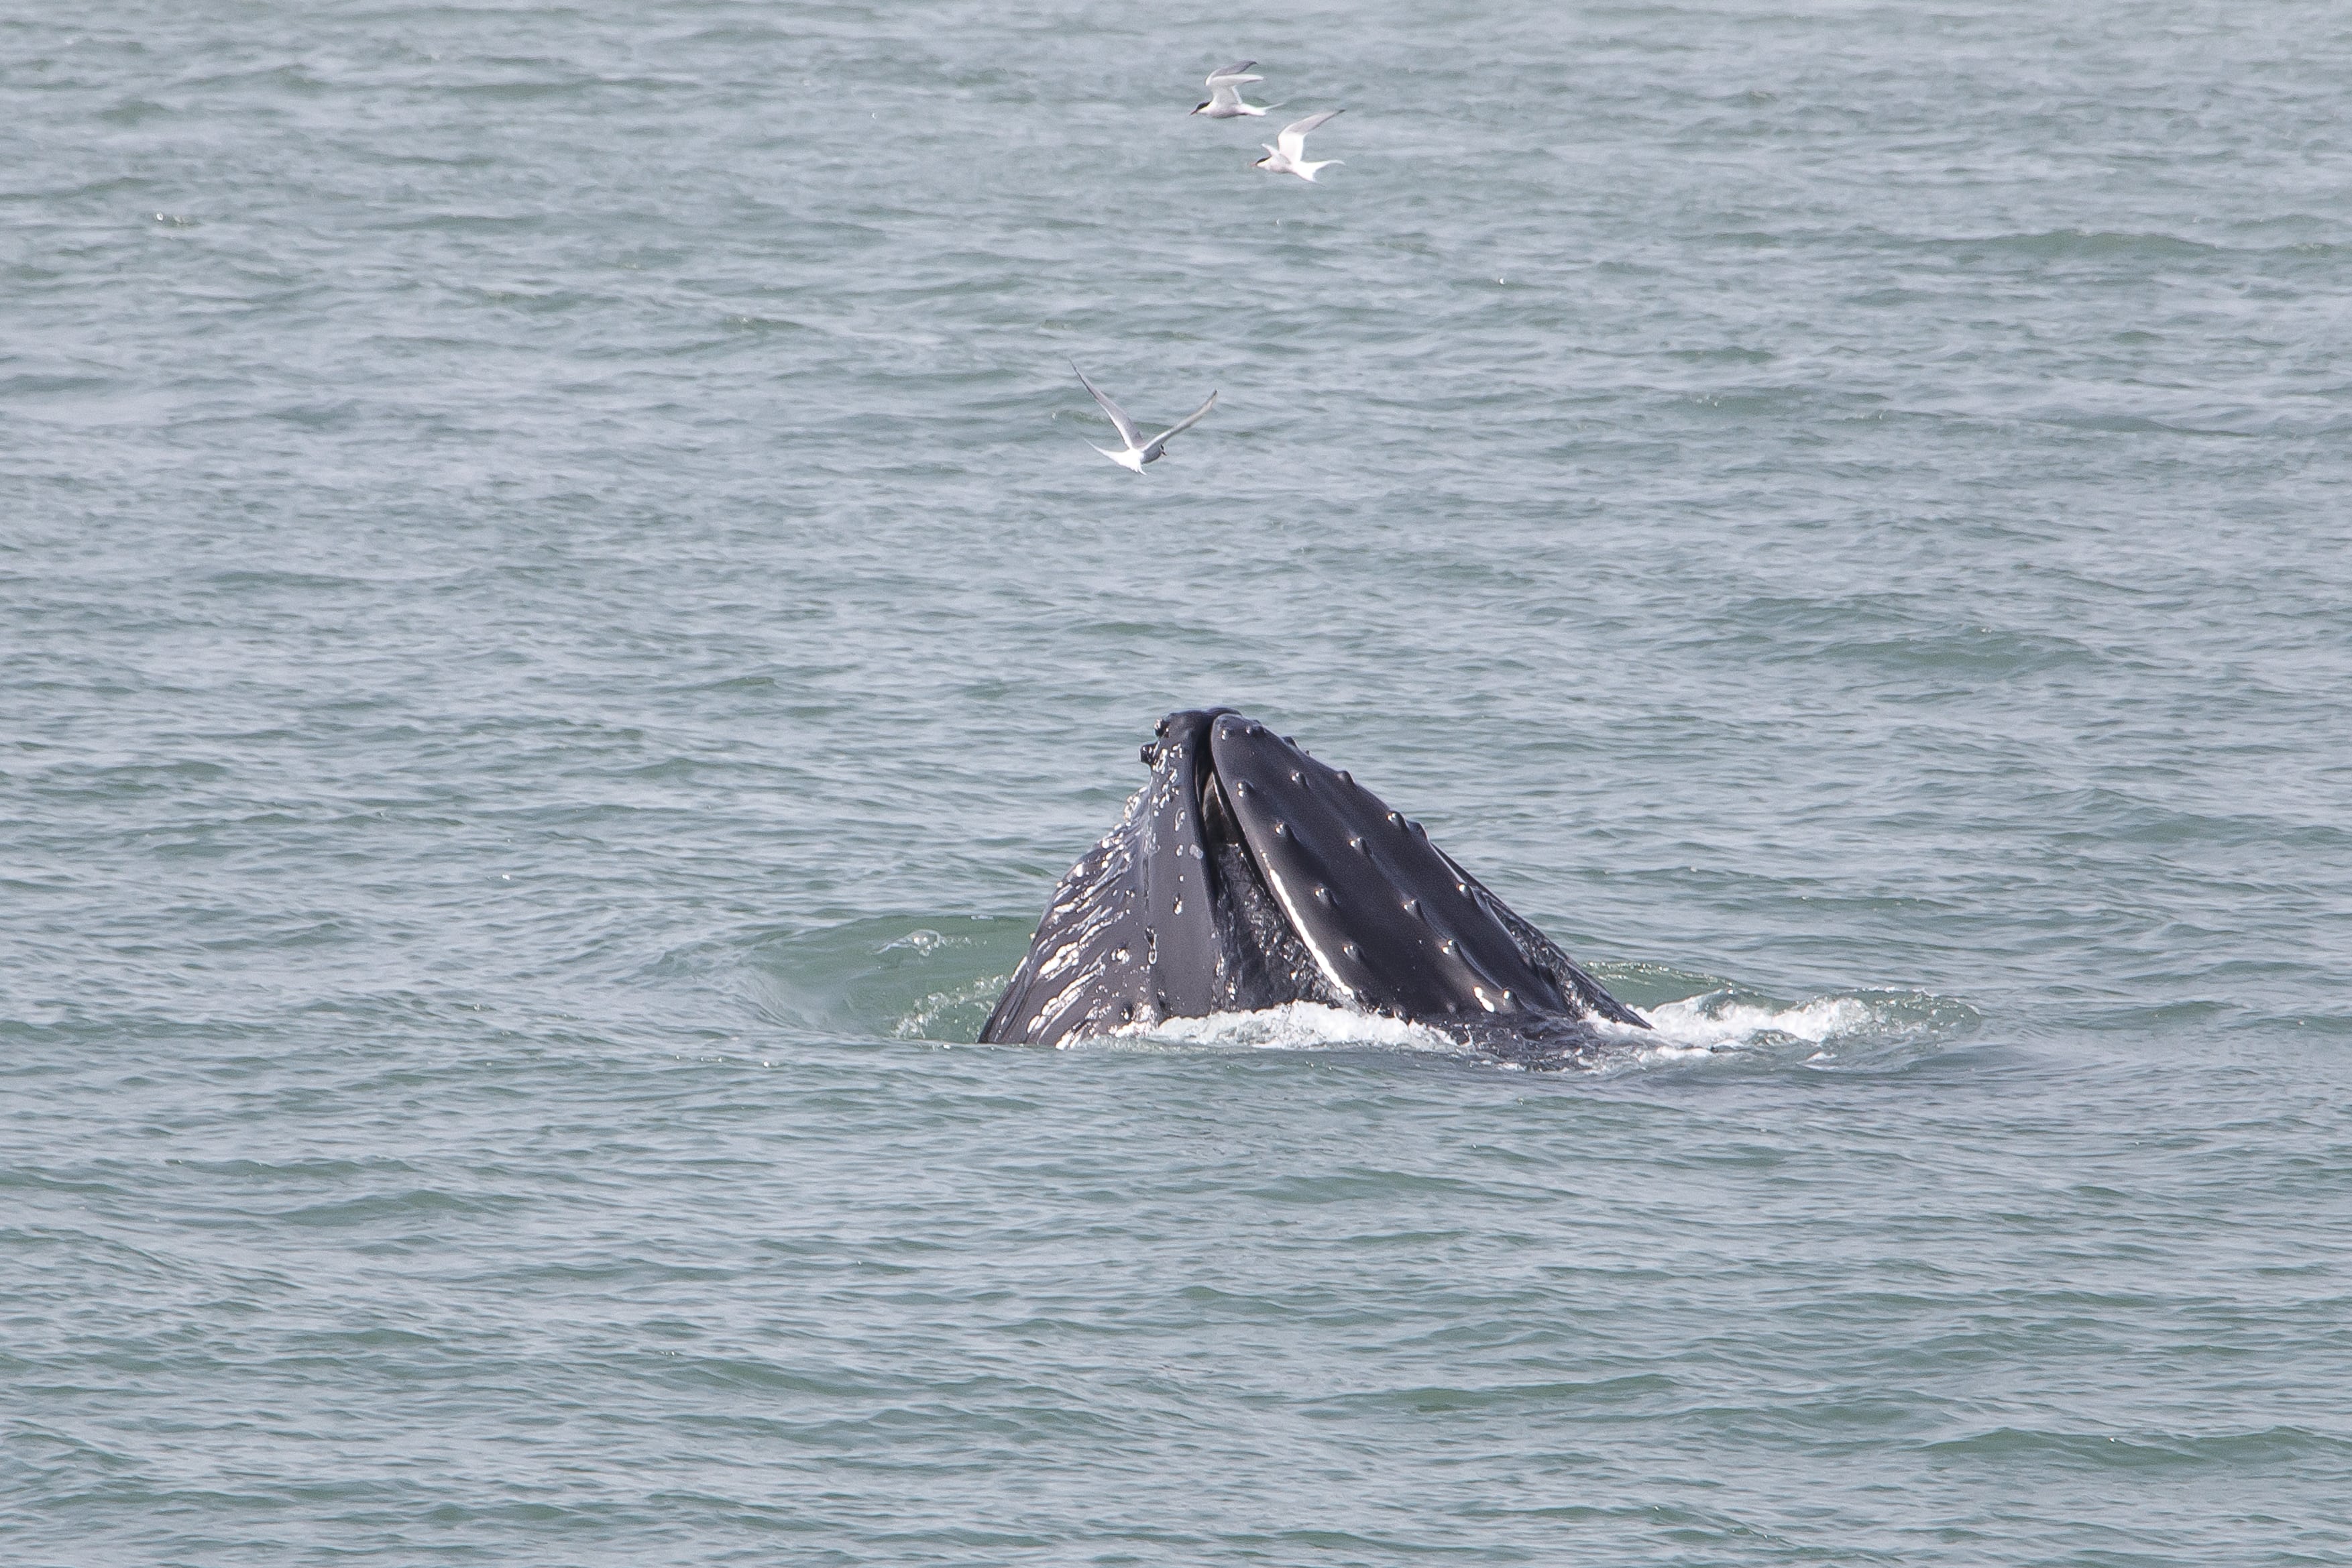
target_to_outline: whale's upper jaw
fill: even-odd
[[[1642,1021],[1401,816],[1351,779],[1231,709],[1171,713],[1143,752],[1154,773],[1116,826],[1061,881],[1030,949],[981,1035],[982,1040],[1053,1044],[1163,1019],[1316,1001],[1423,1022],[1484,1044],[1503,1035],[1580,1039],[1573,1026],[1595,1017],[1639,1026]]]
[[[1642,1021],[1430,840],[1425,828],[1388,806],[1348,773],[1333,770],[1264,726],[1229,713],[1218,716],[1212,728],[1212,760],[1265,884],[1283,906],[1335,989],[1360,1008],[1433,1024],[1467,1019],[1504,1024],[1519,1016],[1599,1017],[1639,1026]]]

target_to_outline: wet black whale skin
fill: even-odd
[[[1646,1026],[1559,949],[1429,841],[1426,832],[1341,773],[1231,709],[1171,713],[1144,753],[1154,773],[1116,826],[1062,879],[1030,948],[981,1034],[982,1042],[1060,1044],[1135,1024],[1311,1001],[1415,1020],[1504,1055],[1575,1057],[1597,1043],[1590,1020]]]

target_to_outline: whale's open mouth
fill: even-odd
[[[1524,1040],[1552,1055],[1572,1052],[1591,1019],[1643,1027],[1643,1021],[1426,837],[1426,832],[1341,773],[1230,709],[1171,713],[1142,753],[1154,771],[1115,827],[1062,879],[1026,955],[981,1034],[983,1042],[1055,1044],[1174,1017],[1198,1017],[1311,1002],[1422,1022],[1492,1049]]]

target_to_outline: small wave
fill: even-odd
[[[753,933],[745,944],[744,972],[753,1001],[764,1013],[787,1025],[843,1036],[971,1041],[1029,935],[1030,921],[934,916],[925,919],[887,914],[802,931]]]
[[[988,975],[950,990],[933,992],[923,997],[892,1026],[891,1032],[894,1038],[946,1041],[968,1039],[974,1036],[1005,986],[1003,975]]]
[[[2065,259],[2126,260],[2155,262],[2188,260],[2222,254],[2223,247],[2173,234],[2069,227],[2038,232],[2015,232],[1939,237],[1911,242],[1924,246],[2021,256],[2036,260]]]
[[[880,945],[876,951],[877,954],[902,951],[926,955],[950,946],[971,946],[970,939],[965,937],[950,938],[933,929],[918,928]]]

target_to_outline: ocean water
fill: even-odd
[[[2352,16],[2336,5],[1318,5],[1267,10],[1012,4],[122,4],[0,8],[0,1559],[13,1564],[2307,1564],[2352,1561]],[[1391,1023],[1297,1008],[1050,1052],[970,1045],[1059,873],[1115,818],[1160,713],[1236,703],[1380,791],[1660,1026],[1596,1073],[1518,1073]],[[1334,167],[1314,186],[1250,169],[1265,125],[1186,118],[1210,67],[1251,56]],[[1111,468],[1073,358],[1148,423],[1221,401],[1141,479]]]

